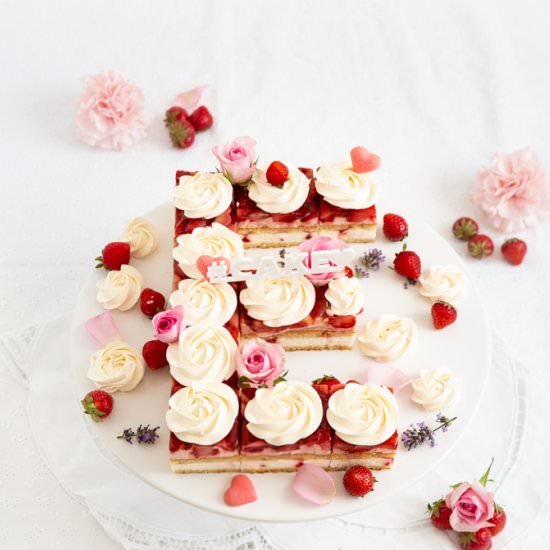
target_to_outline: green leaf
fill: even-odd
[[[479,480],[480,483],[485,487],[488,481],[492,481],[493,480],[489,480],[489,474],[494,462],[494,457],[493,457],[489,466],[485,473],[483,475]]]

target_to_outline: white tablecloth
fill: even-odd
[[[210,146],[239,134],[255,135],[262,158],[278,157],[306,165],[343,156],[353,144],[364,144],[383,155],[379,178],[384,189],[447,236],[453,219],[472,212],[468,195],[476,171],[495,150],[509,150],[531,144],[550,168],[548,41],[549,12],[541,2],[321,2],[144,2],[132,1],[80,3],[64,0],[57,2],[4,2],[0,4],[0,65],[3,74],[0,107],[0,165],[2,254],[0,258],[0,331],[41,322],[74,304],[80,283],[103,244],[117,236],[123,223],[169,196],[176,167],[211,168]],[[0,529],[0,548],[108,548],[113,545],[85,509],[62,490],[42,461],[30,437],[25,412],[25,390],[0,367],[0,483],[4,496],[0,501],[0,517],[10,529]],[[547,253],[550,230],[549,224],[523,233],[531,251],[520,269],[502,263],[498,254],[481,262],[470,261],[495,330],[529,372],[527,377],[540,388],[549,387],[548,362],[550,318],[550,260]],[[81,77],[107,68],[121,69],[144,88],[148,109],[157,114],[148,140],[126,153],[103,152],[85,147],[76,140],[73,124],[74,100],[82,88]],[[207,101],[217,119],[213,130],[199,136],[192,150],[171,150],[162,123],[162,113],[176,93],[204,82],[211,84]],[[543,429],[548,418],[541,393],[530,417]],[[536,483],[536,471],[522,472],[526,487]],[[516,494],[519,506],[531,498],[528,490]],[[463,255],[465,246],[450,238],[451,243]]]

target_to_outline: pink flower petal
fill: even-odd
[[[330,503],[336,494],[336,490],[333,478],[322,468],[316,465],[310,464],[304,464],[298,470],[292,484],[293,489],[296,493],[309,502],[318,505],[324,505]]]
[[[397,368],[386,364],[377,363],[370,366],[367,373],[367,381],[370,383],[381,385],[393,388],[394,392],[397,393],[412,382],[413,379]]]
[[[181,93],[177,96],[173,104],[189,111],[194,110],[197,106],[204,92],[204,91],[209,85],[203,84],[192,89]]]
[[[120,339],[120,334],[113,317],[110,311],[104,311],[104,312],[87,320],[85,324],[85,328],[95,341],[104,346],[115,340]]]

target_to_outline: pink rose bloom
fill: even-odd
[[[299,252],[308,252],[308,257],[304,260],[304,264],[311,269],[312,261],[311,253],[314,251],[342,249],[346,248],[347,244],[342,241],[328,237],[312,237],[299,245]],[[314,285],[324,285],[337,275],[341,275],[342,272],[324,272],[326,273],[310,274],[305,275]]]
[[[490,527],[492,524],[488,521],[494,516],[494,500],[493,493],[489,491],[478,481],[471,483],[462,483],[447,495],[445,499],[445,503],[452,511],[450,518],[450,524],[453,530],[460,532],[474,532],[484,527]]]
[[[274,381],[283,374],[285,359],[284,350],[280,345],[267,342],[262,339],[256,339],[244,345],[237,357],[237,364],[236,369],[240,377],[245,377],[252,387],[258,387],[264,385],[271,387]]]
[[[540,223],[550,215],[550,181],[535,152],[527,148],[507,154],[494,154],[491,168],[484,168],[479,171],[473,195],[474,203],[480,207],[487,215],[491,224],[497,229],[506,232],[517,231]]]
[[[249,181],[254,173],[257,157],[254,147],[256,143],[254,138],[248,136],[236,137],[233,141],[215,147],[211,150],[219,161],[222,173],[235,184],[239,184]]]
[[[179,305],[171,309],[156,314],[152,319],[154,329],[156,338],[161,341],[168,344],[177,341],[183,324],[183,307]]]
[[[143,138],[146,134],[146,129],[151,119],[151,115],[144,111],[143,105],[144,99],[141,89],[131,82],[127,80],[118,72],[111,70],[86,78],[86,89],[78,100],[77,113],[77,123],[81,140],[89,145],[105,149],[123,150],[128,148]]]

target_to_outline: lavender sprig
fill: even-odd
[[[449,427],[458,417],[454,417],[450,419],[439,413],[436,416],[437,427],[431,429],[424,421],[415,424],[411,424],[409,429],[402,431],[401,440],[408,451],[421,445],[427,441],[431,447],[436,447],[435,432],[441,429],[443,432],[447,432]]]
[[[132,428],[124,429],[121,435],[117,436],[117,439],[123,439],[129,443],[133,445],[134,437],[139,444],[153,444],[159,437],[157,431],[161,427],[150,428],[150,425],[144,426],[140,424],[135,432]]]
[[[379,270],[380,266],[386,259],[381,250],[376,248],[373,248],[361,255],[358,260],[358,265],[355,266],[355,273],[358,278],[368,278],[371,270],[375,271]]]
[[[117,439],[123,439],[129,443],[131,444],[133,443],[133,439],[136,435],[132,428],[126,428],[128,429],[124,429],[121,435],[117,436]]]

